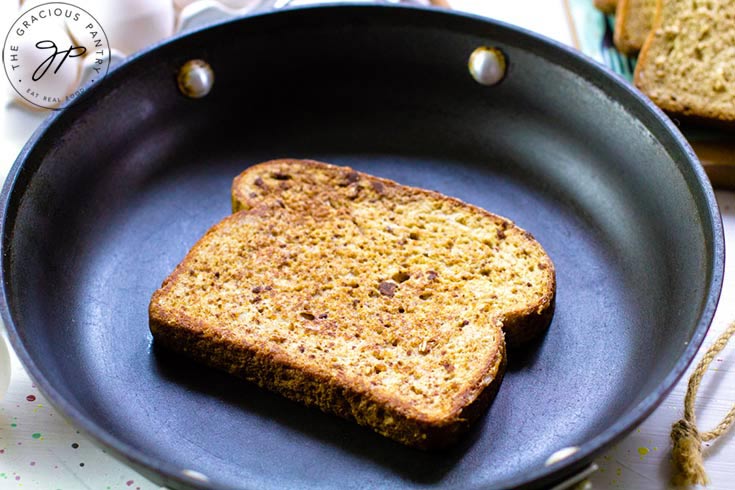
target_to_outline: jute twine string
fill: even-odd
[[[696,427],[695,404],[697,393],[701,380],[715,356],[726,346],[729,340],[735,333],[735,322],[733,322],[708,350],[700,361],[690,378],[685,399],[684,418],[673,424],[671,434],[673,445],[672,452],[674,467],[673,483],[677,485],[705,485],[709,482],[703,466],[702,449],[702,443],[713,440],[725,433],[735,421],[735,403],[721,422],[711,431],[700,433]]]

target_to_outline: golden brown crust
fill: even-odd
[[[546,331],[550,323],[553,316],[555,304],[555,295],[552,288],[547,295],[541,301],[542,306],[534,310],[529,308],[506,316],[503,322],[503,329],[505,336],[506,343],[511,350],[517,350],[524,347],[529,343],[541,337]],[[555,284],[549,287],[555,288]]]

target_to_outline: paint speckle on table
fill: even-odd
[[[92,444],[87,444],[87,440],[81,432],[69,424],[50,406],[42,395],[17,378],[18,374],[24,374],[21,366],[15,363],[14,377],[0,409],[0,413],[3,417],[0,422],[0,471],[0,489],[18,488],[24,490],[66,490],[82,488],[78,483],[84,481],[84,488],[115,490],[159,490],[159,486],[148,481]]]
[[[638,447],[637,451],[639,455],[641,460],[643,460],[646,455],[650,452],[649,448],[645,447]]]

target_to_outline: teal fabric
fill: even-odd
[[[592,0],[568,0],[569,9],[581,50],[584,54],[605,65],[629,81],[632,81],[636,59],[624,55],[618,52],[613,44],[614,16],[605,15],[594,7]]]

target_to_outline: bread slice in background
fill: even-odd
[[[149,310],[151,331],[157,343],[310,406],[351,419],[401,443],[420,448],[438,448],[454,442],[488,407],[503,377],[506,360],[503,324],[542,330],[550,319],[555,289],[553,264],[539,243],[508,220],[440,194],[404,186],[346,168],[311,161],[281,160],[253,166],[236,178],[232,191],[235,212],[210,229],[153,295]]]
[[[708,122],[731,124],[735,121],[735,0],[692,0],[688,1],[660,0],[653,29],[640,54],[634,77],[635,85],[660,107],[669,113]]]
[[[617,5],[616,12],[614,36],[614,44],[619,51],[627,55],[633,55],[639,52],[648,36],[651,31],[656,11],[657,0],[619,0]]]
[[[611,14],[615,13],[617,5],[619,0],[594,0],[594,6],[599,10],[606,14]]]

